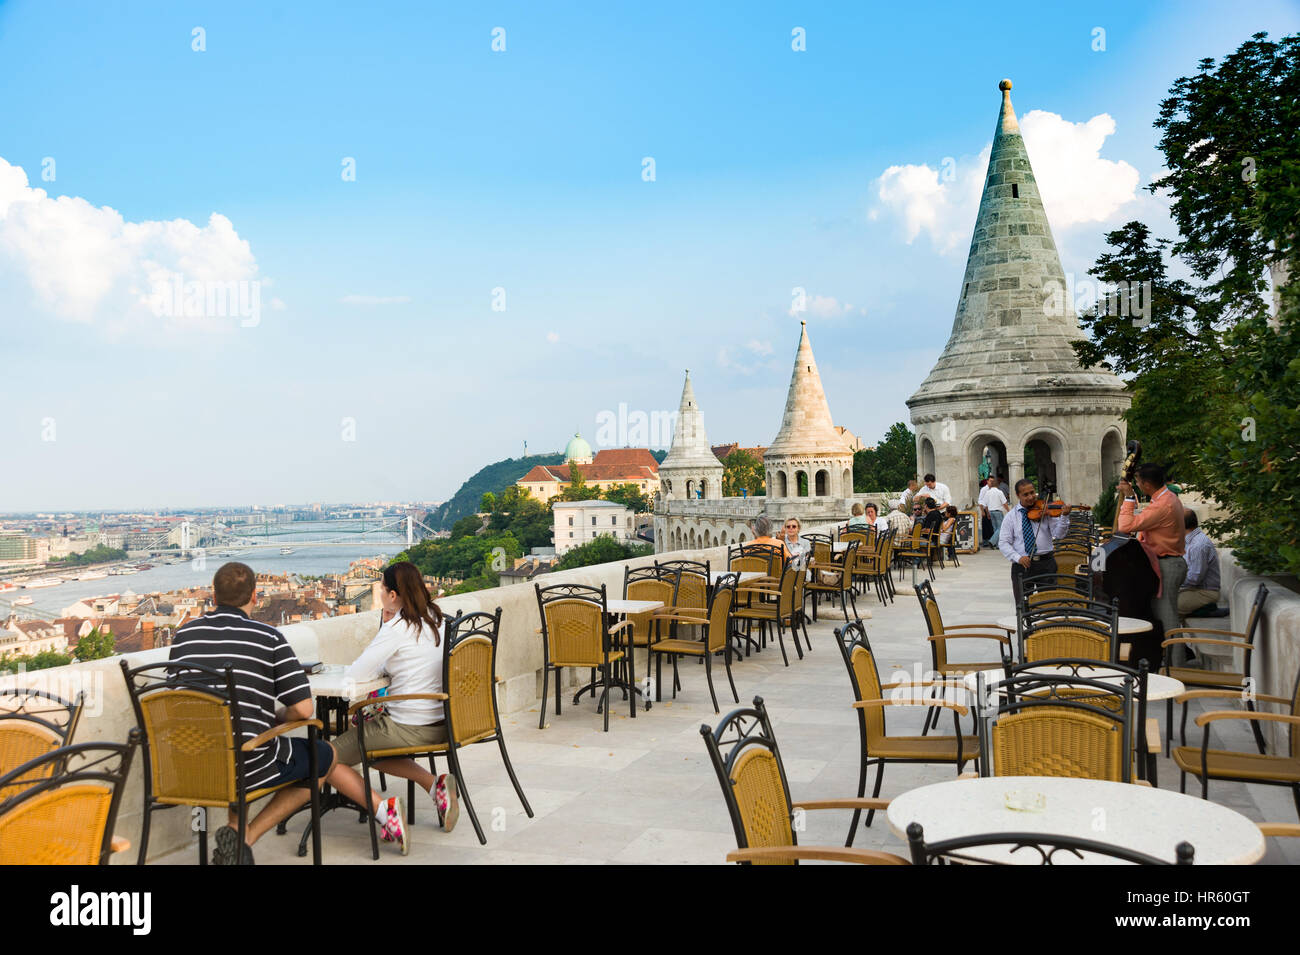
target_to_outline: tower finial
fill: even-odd
[[[1008,78],[1003,78],[999,84],[999,89],[1005,93],[1011,90],[1013,86],[1012,80]]]

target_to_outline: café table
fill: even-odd
[[[1185,841],[1193,845],[1195,865],[1243,865],[1257,863],[1265,854],[1265,839],[1256,824],[1242,814],[1220,804],[1181,793],[1130,783],[1061,777],[1007,776],[950,780],[910,790],[892,799],[886,815],[891,830],[906,843],[906,829],[913,821],[921,824],[926,843],[998,833],[1052,834],[1108,843],[1174,863],[1176,845]],[[1039,852],[1012,844],[974,847],[961,854],[985,862],[1008,864],[1041,864]],[[1053,855],[1052,864],[1117,864],[1119,860],[1084,852],[1082,859],[1063,849]],[[1008,808],[1008,793],[1042,795],[1041,811],[1020,811]]]
[[[1133,635],[1151,631],[1153,627],[1150,621],[1132,617],[1120,616],[1118,620],[1118,631],[1120,636]],[[1013,632],[1017,631],[1019,621],[1016,615],[1012,614],[998,618],[996,623],[999,628]]]
[[[1160,674],[1149,673],[1147,677],[1147,702],[1171,699],[1186,691],[1182,681]],[[1094,667],[1077,667],[1077,676],[1121,687],[1126,673],[1104,666]],[[991,689],[997,687],[1000,695],[1005,695],[1002,672],[998,670],[983,671],[986,686]],[[1061,671],[1056,667],[1036,667],[1029,670],[1020,671],[1019,676],[1036,675],[1048,676]],[[961,677],[967,689],[973,692],[980,673],[972,670]]]
[[[598,692],[607,689],[623,689],[625,694],[629,691],[645,698],[645,709],[649,709],[651,705],[650,694],[646,693],[641,685],[632,683],[611,673],[607,682],[593,670],[591,682],[577,690],[572,701],[576,706],[580,698],[585,692],[591,692],[594,698]],[[661,610],[665,606],[663,601],[619,599],[606,599],[606,612],[611,625],[621,617]],[[613,637],[615,643],[626,651],[625,659],[631,662],[631,654],[635,651],[629,639],[625,642],[624,638],[629,635],[631,631],[625,631]],[[597,714],[603,711],[604,699],[597,707]],[[649,667],[650,652],[647,648],[647,671]],[[635,705],[631,709],[631,716],[635,719]]]
[[[710,571],[709,580],[710,586],[716,586],[722,577],[728,575],[733,575],[738,576],[738,585],[743,585],[748,582],[769,576],[759,571],[719,571]]]
[[[347,665],[327,664],[314,673],[307,674],[311,693],[315,700],[315,713],[323,725],[322,738],[326,740],[343,733],[349,728],[347,710],[351,704],[368,697],[370,693],[389,685],[389,678],[384,676],[368,681],[356,681],[346,676]],[[339,807],[348,806],[360,810],[328,786],[323,786],[319,803],[321,815]],[[302,835],[298,848],[298,857],[305,857],[312,827],[308,824]],[[287,829],[288,818],[277,825],[276,832],[282,835]]]

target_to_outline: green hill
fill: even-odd
[[[435,529],[450,531],[455,522],[466,515],[477,512],[483,494],[488,491],[498,495],[517,481],[536,465],[555,465],[564,463],[563,453],[554,453],[507,459],[486,466],[469,478],[451,498],[434,510],[426,520],[427,525]]]

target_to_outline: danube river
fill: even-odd
[[[153,569],[128,575],[116,575],[88,581],[71,580],[52,587],[6,591],[0,598],[0,616],[6,615],[14,598],[22,596],[33,598],[34,604],[14,608],[22,615],[51,619],[58,617],[63,609],[84,598],[132,591],[137,594],[164,592],[191,587],[211,585],[212,575],[221,564],[230,561],[240,561],[262,574],[293,574],[318,576],[346,572],[353,560],[382,556],[391,557],[405,549],[405,539],[395,537],[389,542],[378,540],[352,547],[312,547],[309,542],[287,541],[285,545],[293,548],[293,554],[282,555],[276,547],[241,551],[235,545],[208,553],[201,565],[195,559],[173,564],[158,563],[156,559],[144,558],[130,561],[131,565],[153,563]],[[66,570],[69,576],[87,572],[88,568]],[[51,570],[33,576],[63,576],[57,571]],[[217,556],[229,550],[230,556]]]

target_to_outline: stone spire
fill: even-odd
[[[801,336],[796,355],[780,430],[768,448],[768,452],[778,454],[824,454],[836,450],[845,451],[844,440],[835,430],[806,329],[806,323],[801,322]]]
[[[659,476],[665,496],[679,499],[696,498],[695,490],[703,486],[704,498],[715,499],[722,497],[723,465],[712,452],[687,369],[671,447],[659,469]]]
[[[1001,102],[988,168],[950,338],[932,371],[908,402],[909,407],[972,392],[1029,393],[1067,381],[1071,385],[1113,393],[1123,389],[1116,376],[1102,371],[1081,369],[1069,344],[1082,336],[1038,188],[1010,98],[1011,79],[1000,81]]]
[[[932,471],[951,488],[959,507],[974,501],[978,466],[987,447],[994,466],[1013,481],[1024,474],[1027,448],[1032,455],[1040,482],[1053,484],[1073,501],[1094,501],[1122,457],[1124,434],[1122,414],[1131,402],[1120,379],[1103,368],[1082,369],[1069,343],[1083,337],[1010,96],[1011,80],[999,82],[1001,102],[985,181],[950,337],[927,378],[907,401],[917,436],[918,474]]]
[[[780,430],[764,454],[765,469],[768,474],[768,497],[798,497],[798,473],[803,472],[810,487],[809,496],[848,497],[851,493],[852,454],[848,451],[844,439],[835,429],[813,354],[805,323],[801,323],[801,333]],[[819,472],[825,472],[820,481],[820,491],[817,476]],[[783,489],[781,477],[784,473],[786,479]]]

